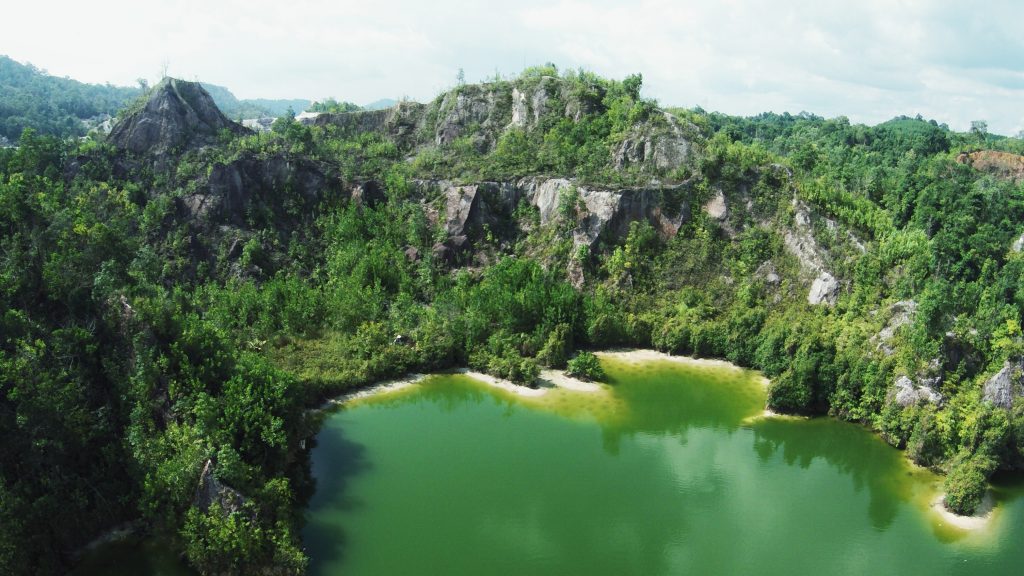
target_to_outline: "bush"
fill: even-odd
[[[987,488],[987,477],[995,469],[995,462],[991,459],[982,455],[969,456],[963,453],[955,459],[951,470],[944,483],[945,494],[944,503],[947,509],[957,514],[966,515],[974,514],[981,503]]]
[[[807,413],[811,400],[812,391],[806,382],[794,377],[792,370],[788,370],[773,380],[768,392],[768,407],[773,411],[785,413]]]
[[[567,374],[571,376],[587,380],[594,380],[599,381],[605,379],[606,375],[601,365],[599,360],[594,354],[585,351],[580,353],[575,357],[568,361]]]
[[[537,355],[537,361],[541,364],[553,368],[565,368],[572,343],[572,338],[571,327],[567,324],[563,323],[556,326],[549,334],[545,344]]]

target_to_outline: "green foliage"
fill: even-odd
[[[180,535],[186,542],[186,555],[191,564],[199,569],[202,574],[244,575],[259,571],[268,566],[274,566],[276,572],[283,574],[303,574],[306,564],[305,556],[293,543],[290,530],[285,523],[267,526],[260,522],[253,507],[247,503],[240,511],[228,512],[215,502],[206,513],[194,508],[189,511]]]
[[[306,111],[317,113],[344,113],[360,111],[361,107],[353,103],[344,101],[340,102],[333,98],[328,98],[321,101],[314,102],[306,108]]]
[[[640,131],[667,129],[652,102],[640,98],[642,77],[610,82],[587,72],[542,67],[524,72],[521,87],[547,87],[548,111],[516,130],[480,122],[443,147],[420,150],[389,134],[303,126],[287,115],[268,133],[189,153],[170,170],[124,165],[114,150],[90,140],[80,144],[21,129],[18,149],[0,149],[0,435],[0,563],[8,574],[63,572],[63,556],[109,526],[141,516],[155,532],[177,534],[190,562],[208,574],[303,570],[295,509],[308,476],[301,447],[311,428],[304,411],[343,391],[384,378],[467,365],[529,385],[544,364],[596,379],[601,363],[579,347],[652,346],[671,353],[722,357],[771,377],[768,405],[778,411],[833,415],[870,424],[921,465],[950,470],[947,502],[953,510],[973,510],[993,469],[1024,464],[1024,408],[1000,409],[982,399],[982,380],[1024,352],[1024,256],[1010,249],[1024,216],[1022,187],[955,162],[952,151],[979,140],[922,119],[900,118],[872,128],[803,114],[735,118],[693,110],[672,112],[694,140],[695,161],[670,175],[611,170],[612,151]],[[452,180],[547,175],[576,178],[560,197],[554,222],[541,224],[539,211],[525,201],[514,207],[491,203],[468,248],[446,263],[434,254],[434,244],[446,241],[444,201],[415,180],[425,175]],[[218,169],[257,163],[314,166],[329,182],[311,194],[290,177],[244,199],[228,214],[194,209]],[[624,239],[609,232],[573,251],[573,232],[589,218],[577,186],[596,182],[621,189],[625,200],[656,198],[662,218],[630,222]],[[796,207],[810,215],[799,229],[819,245],[821,263],[843,283],[836,306],[807,306],[806,272],[791,254]],[[247,503],[237,511],[193,508],[195,485],[206,461],[220,482],[238,491]],[[900,407],[890,396],[895,377],[904,374],[941,392],[943,402]],[[729,214],[715,221],[701,209],[719,191]],[[511,105],[511,80],[487,85],[503,107]],[[361,202],[350,201],[348,191],[358,183],[367,192]],[[682,186],[652,186],[650,178],[686,180]],[[892,324],[897,301],[908,312],[905,323]],[[984,143],[1015,149],[990,135]]]
[[[582,351],[568,362],[566,373],[571,376],[588,380],[600,381],[605,379],[606,375],[601,365],[599,360],[593,353],[586,351]]]
[[[537,355],[537,361],[541,364],[553,368],[564,368],[568,360],[573,347],[573,332],[572,327],[568,324],[563,323],[557,325],[549,334],[547,339],[543,346]]]
[[[83,136],[87,131],[83,121],[100,118],[106,115],[111,116],[140,93],[140,88],[85,84],[70,79],[51,76],[30,64],[22,65],[6,56],[0,56],[0,136],[15,142],[26,128],[31,128],[42,134],[64,137]]]
[[[970,515],[974,513],[981,504],[987,488],[987,479],[995,467],[995,461],[983,455],[960,454],[953,462],[951,469],[944,482],[944,488],[945,492],[944,503],[949,510],[957,514]]]

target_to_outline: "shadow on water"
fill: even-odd
[[[315,566],[321,562],[337,562],[343,558],[347,541],[343,530],[329,521],[310,520],[308,509],[330,507],[344,514],[357,508],[362,504],[351,497],[347,488],[353,478],[371,469],[364,446],[347,438],[343,429],[328,419],[318,435],[309,441],[307,453],[311,454],[308,480],[301,494],[306,497],[307,522],[302,531],[303,543],[310,560],[310,573],[316,573]]]
[[[604,360],[604,364],[615,396],[625,408],[624,413],[601,423],[604,447],[609,454],[617,454],[623,438],[644,434],[656,436],[676,436],[681,444],[686,444],[689,431],[693,429],[710,430],[731,434],[742,428],[744,419],[760,413],[765,401],[765,392],[753,373],[683,364],[670,361],[651,361],[640,364],[623,363]]]
[[[851,479],[855,493],[867,490],[869,498],[868,514],[873,527],[881,531],[888,529],[895,519],[902,504],[912,499],[913,483],[905,481],[913,472],[909,465],[901,461],[902,455],[856,424],[844,423],[824,418],[803,421],[768,419],[753,425],[755,451],[761,461],[765,462],[778,454],[787,465],[806,469],[817,460],[823,461]]]

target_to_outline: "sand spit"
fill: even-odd
[[[987,527],[994,516],[995,503],[990,491],[986,493],[978,509],[973,516],[965,516],[956,514],[948,510],[943,503],[945,494],[941,493],[931,502],[930,506],[941,519],[943,523],[965,531],[975,531]]]
[[[563,371],[547,369],[549,370],[542,370],[538,379],[538,384],[543,388],[548,388],[555,387],[580,392],[597,392],[601,390],[601,385],[597,383],[580,380],[567,375]]]

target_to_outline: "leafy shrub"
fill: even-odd
[[[592,353],[585,351],[578,354],[568,362],[566,373],[571,376],[587,380],[592,380],[599,381],[605,379],[606,375],[602,367],[598,358]]]
[[[952,468],[944,483],[945,494],[944,503],[946,508],[957,514],[966,515],[974,514],[981,503],[987,488],[987,477],[995,469],[995,462],[991,459],[982,455],[970,455],[963,453],[954,460]]]

